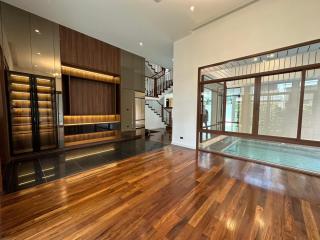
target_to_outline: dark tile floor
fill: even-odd
[[[10,164],[6,167],[5,182],[5,186],[6,192],[12,192],[31,187],[47,182],[80,172],[106,164],[121,160],[142,153],[161,148],[167,144],[157,141],[153,141],[149,139],[138,139],[129,141],[115,143],[80,149],[63,152],[40,157],[35,159],[16,162]]]

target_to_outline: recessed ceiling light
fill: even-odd
[[[39,52],[36,53],[37,55],[41,55],[41,53]]]
[[[275,54],[271,54],[267,57],[272,58],[276,57],[275,56]]]
[[[195,6],[190,6],[190,11],[194,12],[193,11],[195,10]]]
[[[37,66],[39,65],[34,65],[35,68],[39,67]]]
[[[142,46],[143,46],[143,42],[139,42],[139,45]]]
[[[258,61],[258,58],[256,57],[252,60],[256,62]]]
[[[40,34],[40,30],[39,29],[35,29],[34,31],[39,34]]]

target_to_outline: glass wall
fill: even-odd
[[[224,84],[222,83],[215,83],[211,84],[207,84],[204,88],[203,90],[201,99],[202,103],[201,116],[202,124],[202,128],[208,130],[222,130],[223,124],[223,102],[224,88]]]
[[[226,83],[227,88],[226,91],[226,103],[225,126],[225,131],[233,132],[248,133],[252,133],[253,106],[254,94],[254,79],[246,79],[242,80],[230,81]]]
[[[199,68],[199,100],[198,107],[200,115],[198,125],[200,131],[198,135],[199,143],[202,147],[207,144],[212,135],[223,135],[237,137],[242,137],[281,142],[316,146],[320,146],[320,42],[311,42],[268,53],[211,65]]]
[[[258,161],[268,164],[297,169],[304,171],[320,174],[320,161],[319,156],[320,146],[320,42],[311,42],[271,53],[252,56],[245,59],[241,58],[200,68],[198,104],[199,116],[197,139],[198,138],[197,148],[201,150],[215,153]]]
[[[259,115],[259,135],[263,135],[283,137],[295,138],[297,134],[298,121],[301,84],[301,72],[297,72],[295,73],[277,75],[273,75],[261,78],[260,108]]]
[[[310,70],[306,72],[306,78],[304,86],[305,87],[304,94],[303,111],[302,120],[301,139],[307,140],[320,141],[320,69],[313,69],[315,70]]]

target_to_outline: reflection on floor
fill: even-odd
[[[107,165],[56,181],[14,193],[0,196],[0,239],[17,239],[48,240],[65,239],[156,240],[170,240],[174,239],[189,240],[225,240],[238,239],[243,240],[258,239],[263,240],[294,239],[298,240],[313,239],[320,239],[320,178],[305,175],[289,171],[201,152],[197,155],[194,150],[169,145],[156,151],[147,153],[111,165]]]
[[[150,136],[146,137],[149,139],[156,142],[160,142],[166,144],[171,144],[172,138],[172,132],[171,130],[161,129],[162,128],[158,129],[150,130]]]
[[[26,160],[13,163],[7,166],[6,170],[5,183],[6,192],[12,192],[30,187],[57,179],[80,172],[106,164],[108,164],[146,152],[161,148],[165,145],[159,142],[152,141],[150,140],[138,139],[129,141],[103,145],[81,149],[74,150],[61,153],[52,154],[30,160]]]

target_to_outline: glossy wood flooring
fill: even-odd
[[[163,149],[141,155],[116,163],[73,176],[61,179],[18,192],[6,195],[0,197],[1,239],[133,239],[281,239],[320,239],[320,179],[318,178],[247,162],[230,159],[203,153],[196,158],[195,151],[172,146],[168,146]]]

